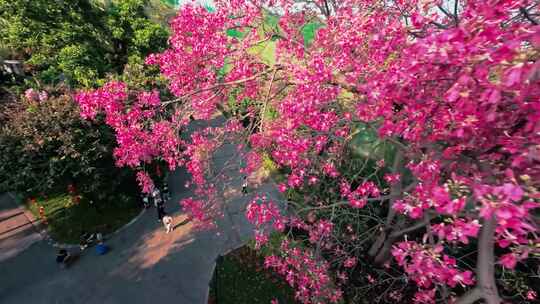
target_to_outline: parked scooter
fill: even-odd
[[[80,247],[81,251],[82,251],[91,246],[98,243],[100,241],[102,241],[102,237],[101,233],[86,233],[86,232],[81,235],[80,240]]]

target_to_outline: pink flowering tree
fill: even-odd
[[[514,0],[423,1],[331,0],[302,1],[284,0],[252,1],[216,1],[215,10],[188,3],[171,22],[172,33],[167,51],[147,57],[147,64],[159,66],[175,99],[162,101],[158,93],[133,90],[120,83],[110,83],[97,90],[77,94],[82,116],[91,119],[102,114],[117,134],[116,164],[136,168],[143,192],[152,188],[152,182],[142,169],[155,158],[166,161],[171,170],[182,165],[192,174],[197,196],[180,202],[196,221],[211,225],[220,201],[210,169],[211,155],[224,143],[237,143],[245,164],[242,174],[254,172],[269,158],[283,175],[277,187],[289,197],[287,211],[262,193],[247,206],[246,216],[255,227],[256,247],[268,246],[271,230],[283,234],[283,242],[275,252],[267,257],[265,265],[281,274],[297,291],[297,299],[303,303],[359,302],[358,295],[376,294],[375,301],[429,303],[440,301],[465,304],[481,300],[491,304],[504,300],[534,301],[537,291],[531,288],[540,250],[538,227],[540,161],[540,34],[538,1]],[[218,113],[227,119],[223,125],[196,131],[188,139],[179,136],[189,123],[189,117],[210,122]]]

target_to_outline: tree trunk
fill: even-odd
[[[476,273],[478,278],[478,282],[476,287],[461,297],[455,304],[471,304],[480,299],[484,299],[487,304],[500,304],[501,300],[499,296],[495,280],[494,267],[495,267],[494,246],[494,235],[496,224],[495,218],[492,216],[490,219],[484,220],[479,239],[478,248],[477,266]]]
[[[484,220],[479,241],[477,268],[478,282],[483,293],[483,297],[488,304],[500,304],[501,300],[499,296],[495,280],[494,267],[495,267],[494,254],[494,234],[496,226],[496,222],[493,215],[490,219]]]

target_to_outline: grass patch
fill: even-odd
[[[271,300],[276,299],[282,304],[292,304],[297,303],[294,299],[294,292],[281,277],[263,267],[263,260],[257,253],[248,247],[244,246],[219,259],[218,260],[210,288],[209,304],[269,304]]]
[[[65,243],[78,244],[80,236],[83,232],[99,232],[106,234],[114,231],[128,222],[140,212],[140,207],[134,199],[125,195],[117,195],[116,199],[111,202],[104,202],[96,205],[92,204],[82,196],[79,202],[73,199],[71,195],[64,193],[59,193],[42,198],[27,200],[27,208],[38,218],[40,218],[39,210],[40,206],[43,206],[49,233],[54,240],[61,243]]]

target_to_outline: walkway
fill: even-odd
[[[191,195],[191,190],[183,187],[188,178],[187,172],[180,170],[171,175],[170,180],[172,199],[166,207],[167,211],[173,212],[176,228],[171,234],[165,234],[162,225],[156,221],[155,209],[151,209],[141,219],[107,241],[113,250],[105,256],[97,256],[92,249],[84,252],[82,257],[67,270],[61,270],[54,261],[55,250],[44,241],[38,242],[15,257],[0,263],[0,303],[6,304],[33,303],[47,304],[90,303],[117,304],[155,303],[206,304],[208,287],[213,271],[216,257],[240,246],[251,237],[253,232],[244,215],[243,210],[251,195],[243,196],[237,189],[241,188],[242,178],[238,173],[238,163],[223,171],[224,175],[219,184],[226,198],[230,215],[219,220],[217,229],[211,231],[195,232],[191,223],[180,225],[186,217],[181,214],[177,203],[180,199]],[[237,159],[234,155],[235,148],[231,144],[221,149],[214,159],[217,173],[230,158]],[[271,184],[262,184],[257,191],[269,193],[272,198],[280,195]]]
[[[15,256],[26,249],[36,241],[42,240],[42,236],[38,232],[38,228],[35,226],[37,222],[29,211],[17,204],[11,194],[6,193],[0,195],[0,262],[1,262]]]

